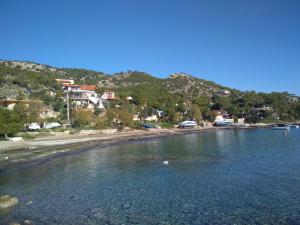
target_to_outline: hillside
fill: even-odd
[[[0,98],[15,98],[21,93],[28,97],[35,92],[43,92],[58,89],[54,79],[59,78],[64,78],[75,79],[76,83],[81,84],[84,82],[87,84],[92,84],[98,86],[99,88],[116,90],[121,89],[130,92],[131,87],[147,86],[145,85],[157,86],[171,93],[175,93],[186,94],[195,96],[206,95],[211,97],[214,93],[222,89],[229,89],[210,81],[203,80],[183,73],[179,73],[171,74],[168,78],[164,79],[158,78],[144,72],[135,71],[131,71],[116,73],[111,75],[100,72],[85,69],[65,68],[57,68],[46,65],[39,64],[31,62],[11,61],[2,61],[0,63],[0,81],[2,85],[0,92]]]
[[[180,119],[189,118],[202,118],[213,122],[216,112],[228,112],[233,118],[244,117],[248,122],[279,121],[277,120],[292,121],[300,120],[300,104],[299,97],[286,92],[282,93],[267,93],[245,92],[233,89],[202,79],[181,72],[172,74],[166,78],[158,78],[144,72],[136,71],[129,71],[112,74],[108,74],[91,70],[72,68],[56,68],[48,65],[44,65],[31,62],[7,61],[0,61],[0,62],[0,99],[14,99],[21,98],[38,100],[42,100],[46,105],[50,106],[56,111],[65,117],[65,103],[62,98],[62,90],[55,80],[57,78],[65,78],[74,79],[76,84],[96,85],[96,91],[100,94],[109,90],[114,91],[118,99],[112,105],[116,105],[121,108],[130,113],[150,114],[156,110],[163,110],[165,114],[162,120],[174,123]],[[128,104],[126,97],[130,96],[134,99]],[[267,107],[268,111],[259,109],[265,109]]]

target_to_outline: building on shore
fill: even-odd
[[[64,98],[66,102],[67,100],[67,95],[69,95],[69,99],[78,107],[85,107],[89,109],[93,110],[94,108],[103,109],[105,108],[103,104],[101,96],[100,96],[94,91],[84,90],[78,89],[74,89],[72,90],[68,90],[64,92]]]
[[[74,85],[75,81],[72,79],[55,79],[57,83],[61,84],[62,85]]]
[[[115,100],[116,99],[115,94],[113,91],[107,91],[103,93],[101,97],[103,98],[101,99],[110,100]]]
[[[213,124],[217,126],[244,126],[245,124],[245,118],[241,115],[234,117],[234,116],[229,114],[226,112],[218,111],[214,121]]]
[[[230,96],[231,92],[227,90],[221,90],[217,92],[218,95],[226,97]]]

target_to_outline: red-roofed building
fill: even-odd
[[[82,90],[95,91],[96,90],[96,86],[94,85],[80,85],[80,89]]]

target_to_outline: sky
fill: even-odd
[[[58,67],[71,67],[91,69],[108,73],[130,70],[143,71],[155,76],[163,78],[174,72],[183,72],[230,87],[242,90],[269,91],[287,91],[300,96],[300,0],[146,0],[25,0],[0,0],[0,59],[31,61]]]

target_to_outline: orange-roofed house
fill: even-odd
[[[82,90],[95,91],[96,90],[96,86],[94,85],[80,85],[80,89]]]

